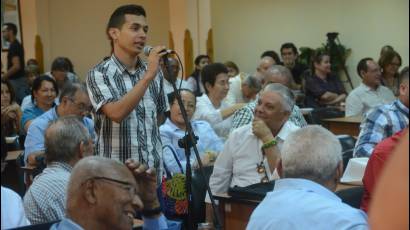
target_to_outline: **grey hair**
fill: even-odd
[[[286,67],[279,65],[274,65],[270,67],[267,72],[269,75],[278,74],[283,78],[285,79],[286,85],[287,87],[291,87],[293,83],[293,77],[291,71]]]
[[[249,75],[241,82],[244,84],[248,85],[249,88],[253,89],[257,92],[259,92],[260,91],[262,86],[261,87],[261,83],[259,79],[251,75]]]
[[[79,146],[81,142],[87,142],[91,141],[91,138],[89,132],[86,128],[82,122],[82,119],[78,116],[70,115],[61,117],[56,120],[50,122],[45,135],[45,154],[47,162],[68,162],[75,158],[79,150]]]
[[[66,96],[72,99],[77,92],[78,91],[83,92],[88,95],[88,91],[86,85],[83,83],[68,83],[66,84],[65,84],[62,91],[59,99],[60,101],[61,102],[64,96],[65,97]]]
[[[317,125],[309,125],[289,135],[283,145],[281,152],[283,171],[283,178],[302,178],[312,180],[318,183],[323,184],[333,178],[339,163],[342,161],[342,148],[340,143],[336,136],[326,129]]]
[[[271,83],[267,85],[266,85],[262,91],[263,92],[274,92],[280,94],[283,100],[282,99],[282,104],[285,111],[291,112],[292,111],[295,104],[294,99],[294,95],[292,91],[287,87],[279,83]]]

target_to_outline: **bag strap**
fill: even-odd
[[[169,145],[165,145],[164,147],[163,145],[163,151],[165,148],[169,148],[171,151],[180,169],[182,174],[184,174],[183,168],[173,148]],[[166,170],[167,176],[167,177],[172,178],[171,173],[170,174],[168,167],[167,169],[166,164],[167,163],[163,162],[165,170]]]

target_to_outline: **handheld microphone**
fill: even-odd
[[[143,50],[143,51],[146,56],[149,56],[150,53],[153,48],[154,47],[152,47],[148,45],[144,47]],[[166,54],[171,54],[175,53],[175,51],[168,49],[163,49],[160,53],[166,52]]]

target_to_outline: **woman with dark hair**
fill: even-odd
[[[195,58],[194,64],[195,62],[195,69],[194,71],[187,80],[190,85],[190,88],[194,89],[195,96],[201,96],[204,92],[205,94],[205,89],[202,83],[201,76],[201,72],[202,68],[211,63],[210,57],[207,55],[200,55]]]
[[[330,57],[327,53],[323,52],[317,52],[312,59],[312,66],[311,66],[313,74],[307,77],[305,86],[306,100],[306,105],[309,107],[315,108],[331,106],[340,106],[342,102],[344,102],[346,98],[346,92],[344,87],[342,83],[335,74],[331,73],[331,68]]]
[[[165,165],[170,173],[184,173],[187,161],[184,149],[178,146],[178,140],[182,138],[186,135],[186,126],[177,100],[175,92],[168,95],[168,99],[170,107],[170,113],[168,118],[164,124],[160,128],[161,138],[164,148],[163,156]],[[216,156],[223,148],[223,142],[216,134],[209,123],[205,121],[191,120],[192,117],[196,109],[196,98],[193,92],[186,89],[184,89],[179,91],[190,122],[194,132],[198,138],[197,147],[203,163],[205,165],[215,160]],[[192,152],[190,161],[194,167],[197,165],[195,156],[193,150]]]
[[[1,79],[1,120],[2,132],[7,136],[14,136],[18,135],[20,127],[19,123],[21,118],[21,111],[20,106],[16,103],[15,98],[15,94],[12,86],[9,81],[5,80],[6,79]]]
[[[381,56],[378,62],[382,72],[382,84],[392,90],[396,97],[399,93],[398,88],[399,90],[399,69],[402,63],[402,61],[401,57],[396,51],[392,50],[387,50]]]
[[[55,106],[55,100],[58,94],[58,89],[56,81],[52,78],[46,75],[43,75],[38,77],[34,80],[31,93],[32,97],[32,103],[35,105],[24,110],[23,115],[21,121],[21,125],[24,129],[25,133],[26,133],[31,123],[34,119],[50,109]]]

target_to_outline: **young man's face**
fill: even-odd
[[[9,41],[10,39],[11,34],[12,34],[11,30],[9,30],[7,26],[3,26],[2,29],[2,34],[3,38],[5,41]]]
[[[116,28],[110,28],[110,35],[113,40],[114,46],[114,50],[119,49],[126,53],[130,55],[137,55],[141,53],[145,45],[147,36],[148,28],[147,22],[145,17],[141,15],[140,16],[128,14],[124,16],[125,21],[120,29]]]
[[[284,48],[283,50],[282,48],[281,54],[283,61],[286,67],[287,66],[293,66],[296,60],[297,56],[297,54],[293,52],[293,49],[291,48]]]

